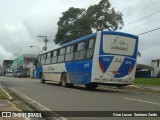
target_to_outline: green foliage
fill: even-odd
[[[70,41],[79,37],[81,37],[87,34],[90,34],[91,32],[92,31],[88,28],[91,26],[88,26],[88,21],[84,15],[84,13],[87,11],[84,9],[74,8],[72,7],[67,10],[67,11],[62,13],[62,17],[59,19],[58,26],[58,31],[55,37],[56,39],[54,40],[56,44],[62,44]]]
[[[160,78],[136,78],[134,82],[135,84],[148,85],[160,86]]]
[[[123,22],[122,15],[122,14],[118,12],[116,13],[114,9],[114,8],[111,7],[111,5],[108,0],[101,0],[99,4],[97,5],[90,6],[87,11],[87,17],[88,15],[91,20],[92,20],[92,25],[91,23],[92,28],[96,29],[98,32],[98,30],[102,30],[106,29],[109,30],[114,31],[118,29],[121,29],[124,24]]]
[[[0,99],[8,99],[8,96],[3,92],[5,91],[2,91],[1,87],[0,89]]]
[[[117,12],[115,12],[114,8],[111,7],[111,5],[108,0],[102,0],[96,5],[90,6],[87,10],[83,9],[76,8],[72,7],[70,8],[66,11],[62,13],[62,17],[59,18],[58,25],[58,30],[56,35],[54,41],[56,44],[62,44],[78,38],[89,34],[92,33],[93,29],[94,31],[103,30],[110,30],[114,31],[118,29],[121,29],[124,24],[123,22],[122,15],[121,13]]]

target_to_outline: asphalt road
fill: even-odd
[[[50,82],[45,83],[47,84],[41,84],[39,80],[37,79],[20,78],[6,77],[2,77],[1,75],[0,80],[0,84],[5,86],[7,87],[11,87],[22,93],[41,104],[46,107],[52,110],[57,111],[160,111],[160,96],[151,95],[134,93],[121,92],[109,90],[103,90],[99,89],[94,91],[89,91],[82,87],[65,88],[61,87],[57,84]],[[139,120],[137,119],[144,120],[159,120],[160,118],[153,117],[151,118],[142,117],[134,118],[127,117],[123,118],[114,118],[116,117],[108,118],[109,117],[103,118],[83,118],[77,118],[71,117],[73,118],[68,118],[66,119],[73,120],[102,120],[111,119],[115,120],[119,119],[124,120]]]

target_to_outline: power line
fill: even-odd
[[[154,3],[158,1],[156,1],[150,0],[152,1],[143,2],[142,4],[135,6],[137,5],[133,5],[132,8],[130,6],[129,10],[125,11],[121,11],[125,13],[126,13],[126,14],[137,10],[138,9],[142,8],[147,5],[153,4]]]
[[[154,20],[151,20],[143,24],[141,24],[137,26],[131,27],[133,28],[125,29],[125,32],[127,29],[127,31],[131,29],[139,27],[143,25],[145,25],[149,23],[153,23],[152,22],[160,19],[160,17],[157,17],[159,18],[155,18]]]
[[[146,34],[160,29],[160,26],[159,28],[153,29],[149,31],[147,31],[143,33],[138,34],[138,36]]]
[[[126,24],[127,25],[123,25],[126,26],[130,24],[132,24],[140,20],[144,19],[148,17],[156,14],[160,12],[160,10],[158,11],[157,11],[154,13],[152,13],[148,15],[136,20]]]
[[[129,12],[125,14],[124,13],[124,18],[125,18],[140,11],[144,10],[148,8],[156,5],[159,5],[160,1],[154,3],[150,3],[141,7],[141,8],[134,10],[129,13]],[[160,6],[158,6],[158,7],[159,7]]]
[[[149,4],[149,5],[153,3],[157,2],[157,0],[148,0],[144,1],[141,1],[141,4],[137,3],[138,4],[133,5],[125,10],[122,10],[123,13],[129,13],[133,11],[135,11],[140,8],[142,8],[147,5]],[[158,2],[159,2],[159,1],[158,0]]]
[[[125,17],[126,16],[122,17],[125,18],[135,13],[136,13],[136,10],[134,9],[139,8],[139,10],[138,11],[146,9],[149,7],[150,7],[156,4],[156,5],[158,5],[160,2],[160,1],[156,2],[158,1],[152,1],[152,2],[145,0],[145,4],[144,1],[140,1],[140,2],[127,9],[126,9],[122,11],[130,10],[131,12],[131,14],[129,14],[129,11],[127,15],[129,15]],[[131,22],[125,24],[124,27],[132,24],[146,18],[155,14],[159,13],[160,11],[157,11],[141,18]],[[134,13],[132,13],[132,10],[134,10]],[[141,5],[138,4],[143,4],[143,6]],[[138,5],[136,8],[135,5]],[[157,4],[155,3],[159,3]],[[146,8],[143,8],[144,7]]]
[[[123,10],[122,11],[122,12],[127,11],[130,9],[134,9],[132,8],[136,9],[133,7],[139,4],[144,2],[145,1],[147,0],[143,0],[135,4],[130,7]]]

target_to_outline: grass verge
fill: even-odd
[[[0,99],[8,99],[8,97],[0,87]]]
[[[10,100],[4,91],[0,88],[0,99],[4,99],[8,100],[14,104],[15,104],[15,106],[19,109],[23,111],[32,111],[32,109],[33,108],[29,107],[29,105],[25,102],[19,97],[11,91],[7,89],[4,90],[8,93],[9,93],[9,95],[13,98]]]
[[[15,106],[19,109],[23,111],[30,111],[34,110],[30,107],[29,106],[28,104],[19,97],[14,93],[12,91],[8,90],[7,92],[11,95],[9,96],[13,96],[11,97],[14,99],[10,100],[14,105],[15,103]]]
[[[160,78],[136,78],[134,82],[134,84],[146,85],[159,86],[160,86]]]

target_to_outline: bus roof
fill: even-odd
[[[83,40],[91,38],[96,36],[97,35],[97,31],[96,33],[91,34],[78,39],[72,41],[64,44],[60,47],[63,47],[73,44],[77,42],[83,41]],[[100,31],[103,33],[113,34],[114,36],[114,34],[117,35],[122,35],[130,37],[132,37],[136,38],[137,36],[130,34],[122,32],[108,31]]]
[[[60,47],[63,47],[76,43],[84,40],[87,39],[91,38],[96,36],[97,33],[92,33],[94,34],[90,34],[81,38],[77,39],[67,43],[64,44]]]
[[[101,30],[102,34],[107,34],[116,35],[129,36],[127,37],[137,38],[138,36],[131,34],[123,32],[110,31],[102,31]]]
[[[72,44],[83,41],[83,40],[91,38],[96,36],[98,32],[91,34],[85,36],[78,39],[76,39],[67,43],[63,44],[55,49],[55,50],[62,47],[65,47]],[[114,35],[121,35],[130,37],[137,38],[137,36],[130,34],[122,32],[110,31],[100,31],[100,32],[105,34],[106,33]],[[43,54],[51,51],[54,49],[50,49],[52,50],[45,51],[40,54]]]

